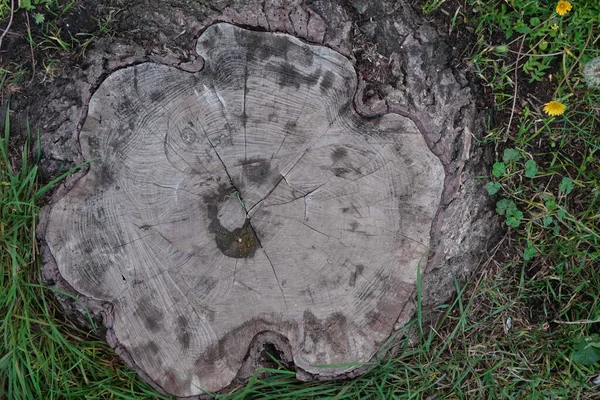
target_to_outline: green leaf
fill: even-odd
[[[542,222],[544,227],[548,227],[553,221],[553,218],[550,216],[545,216]]]
[[[582,337],[576,340],[573,345],[573,350],[571,356],[571,361],[573,362],[582,364],[588,366],[594,365],[600,361],[600,349],[596,348],[599,342],[599,338],[595,334],[594,336],[585,338],[586,337]]]
[[[564,193],[566,195],[570,194],[573,190],[574,188],[573,184],[573,180],[567,177],[564,177],[559,185],[559,187],[560,191]]]
[[[514,30],[519,33],[524,34],[528,34],[532,32],[532,29],[527,26],[523,24],[524,25],[516,26]]]
[[[506,171],[506,166],[504,163],[500,162],[497,162],[493,164],[492,175],[498,178],[502,176]]]
[[[508,46],[506,45],[498,45],[500,46],[495,46],[494,49],[495,54],[500,55],[506,55],[506,54],[508,51]]]
[[[562,207],[558,209],[557,214],[557,218],[562,221],[562,220],[566,215],[566,211]]]
[[[549,200],[545,201],[545,206],[548,210],[549,211],[555,211],[557,208],[558,207],[556,202],[553,200]]]
[[[29,9],[33,8],[31,4],[31,0],[20,0],[19,3],[18,2],[20,8],[25,9]]]
[[[504,199],[500,199],[496,204],[496,212],[500,215],[506,215],[507,210],[511,209],[515,207],[514,203],[512,200]]]
[[[496,194],[499,190],[501,186],[500,183],[496,182],[488,182],[487,186],[486,187],[489,194],[492,195]]]
[[[530,24],[531,26],[535,26],[539,25],[541,21],[540,20],[538,17],[534,17],[530,19]]]
[[[508,149],[505,149],[503,155],[503,159],[504,163],[507,163],[511,161],[519,161],[521,157],[518,151],[514,149],[510,148],[506,148]]]
[[[537,165],[535,161],[531,159],[525,163],[525,176],[528,178],[533,178],[537,175],[538,171]]]
[[[530,244],[529,245],[524,251],[524,253],[523,257],[525,261],[529,261],[538,253],[536,249]]]
[[[507,226],[511,227],[516,228],[519,226],[521,221],[523,217],[523,213],[517,209],[515,208],[513,209],[507,209],[506,212],[506,222]]]

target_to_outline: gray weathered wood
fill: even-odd
[[[275,346],[290,354],[299,372],[329,378],[351,373],[357,366],[319,366],[369,361],[390,334],[403,307],[413,297],[418,265],[428,251],[431,225],[437,211],[444,183],[444,170],[439,160],[430,152],[420,131],[410,119],[394,114],[368,119],[356,114],[352,100],[357,86],[355,70],[349,60],[329,48],[308,45],[288,35],[248,31],[225,23],[210,26],[198,40],[197,51],[205,60],[204,70],[194,73],[148,62],[112,73],[93,95],[80,137],[83,156],[93,160],[88,173],[52,208],[45,238],[63,278],[83,295],[113,304],[113,333],[138,368],[166,392],[182,397],[225,388],[236,377],[253,339],[266,330],[282,339]]]

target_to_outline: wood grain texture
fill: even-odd
[[[62,275],[80,294],[113,304],[115,336],[141,370],[167,393],[183,397],[224,388],[236,377],[253,339],[263,332],[273,332],[287,344],[297,369],[325,379],[349,373],[357,366],[320,366],[325,365],[369,361],[389,336],[402,308],[413,296],[418,266],[429,246],[431,224],[437,212],[444,182],[443,164],[429,151],[422,134],[410,119],[394,114],[366,119],[357,114],[351,103],[356,89],[356,74],[349,60],[327,47],[308,45],[288,35],[249,31],[223,23],[210,26],[198,39],[197,52],[206,61],[202,72],[192,73],[150,62],[116,71],[107,78],[92,96],[80,139],[83,156],[93,160],[88,173],[51,210],[45,239]]]

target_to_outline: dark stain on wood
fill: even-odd
[[[164,93],[160,91],[155,91],[150,94],[150,99],[154,102],[158,102],[162,101],[165,97]]]
[[[300,50],[302,53],[302,55],[297,57],[296,60],[299,64],[305,67],[311,66],[315,64],[315,59],[314,61],[315,53],[308,47],[301,47]],[[321,69],[319,67],[318,71],[319,75],[321,73]],[[317,59],[317,63],[318,65],[318,61]]]
[[[218,247],[226,256],[234,258],[244,258],[253,257],[258,247],[260,247],[259,242],[251,225],[250,219],[246,219],[243,226],[235,229],[231,232],[223,228],[221,231],[216,234],[216,242]]]
[[[373,311],[369,311],[365,316],[365,319],[369,325],[374,326],[380,326],[382,323],[381,313],[378,312],[374,310],[371,310]]]
[[[187,390],[189,388],[191,381],[191,377],[189,376],[184,377],[182,380],[178,378],[182,376],[172,369],[168,369],[165,373],[165,377],[163,385],[165,389],[171,393],[176,393],[183,390]]]
[[[91,151],[92,154],[96,154],[100,147],[100,142],[98,138],[93,136],[89,136],[91,137],[88,137],[88,146]]]
[[[307,343],[307,335],[310,340],[308,342],[314,343],[309,347],[313,347],[315,343],[324,342],[331,346],[332,350],[339,354],[347,354],[349,348],[348,337],[346,333],[348,328],[347,320],[344,314],[340,312],[335,312],[328,318],[324,320],[318,319],[310,310],[306,310],[303,315],[303,319],[305,328],[304,338],[303,342]]]
[[[308,75],[304,75],[303,79],[303,83],[311,87],[315,86],[321,77],[320,72],[320,68],[319,70],[312,74]]]
[[[114,182],[114,178],[113,173],[110,166],[109,166],[107,162],[103,161],[100,166],[98,173],[99,181],[101,187],[107,187],[111,186]]]
[[[188,321],[186,317],[182,316],[178,316],[177,321],[177,323],[180,329],[185,330],[188,326]]]
[[[204,276],[200,279],[199,284],[207,293],[212,291],[217,285],[219,281],[216,279],[212,277],[208,276]],[[179,318],[183,318],[185,317],[181,317]]]
[[[301,80],[303,75],[298,72],[293,64],[287,63],[283,63],[285,64],[275,66],[275,70],[279,77],[278,82],[280,87],[292,87],[296,89],[300,89]]]
[[[153,354],[157,354],[159,351],[160,350],[158,345],[153,341],[151,341],[146,345],[147,350]]]
[[[133,109],[133,102],[129,97],[125,97],[119,106],[119,110],[124,113],[126,113]],[[100,123],[102,122],[101,120]]]
[[[284,129],[286,133],[287,134],[291,133],[295,131],[297,127],[297,123],[294,121],[289,121],[285,123]]]
[[[112,133],[109,140],[109,144],[114,150],[116,152],[120,151],[128,142],[132,134],[132,130],[127,128],[124,124],[120,124],[117,131]]]
[[[259,241],[250,223],[250,219],[246,219],[242,226],[231,231],[223,227],[220,222],[218,217],[219,209],[219,205],[223,202],[230,196],[239,196],[238,192],[232,188],[227,189],[227,185],[221,184],[217,192],[212,195],[203,196],[203,200],[207,207],[207,215],[210,220],[208,230],[215,235],[215,241],[218,248],[224,255],[234,258],[252,258],[260,245]],[[239,202],[242,203],[241,197]],[[244,206],[240,203],[240,207]]]
[[[334,81],[335,76],[331,71],[327,71],[320,84],[320,89],[322,94],[323,94],[328,90],[332,88]]]
[[[190,335],[186,330],[178,335],[178,340],[181,345],[183,350],[185,351],[189,349],[190,345]]]
[[[253,183],[260,184],[265,183],[269,179],[270,175],[270,162],[264,159],[252,159],[245,162],[242,168],[243,174],[249,181]]]
[[[342,147],[338,147],[332,152],[331,156],[332,160],[334,163],[339,161],[347,156],[348,153],[346,148]]]
[[[207,216],[210,221],[208,228],[209,232],[215,235],[215,241],[218,248],[224,255],[234,258],[252,258],[260,244],[253,228],[250,223],[250,219],[246,219],[242,226],[231,231],[223,227],[219,220],[219,211],[220,205],[232,196],[237,196],[240,203],[240,207],[243,207],[243,201],[239,196],[239,192],[234,188],[222,183],[214,194],[202,196],[203,201],[207,208]]]
[[[296,47],[288,40],[284,37],[278,36],[272,36],[270,43],[266,43],[262,39],[262,46],[267,53],[271,53],[273,50],[269,48],[269,45],[273,46],[273,49],[275,49],[275,54],[287,60],[290,55],[290,50]],[[296,61],[295,59],[292,61]]]
[[[337,177],[343,177],[343,175],[348,174],[350,171],[346,168],[333,168],[334,175]]]
[[[163,329],[163,323],[164,315],[162,311],[151,303],[148,299],[137,302],[136,312],[143,321],[145,327],[152,332],[156,332]]]

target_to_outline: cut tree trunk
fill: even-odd
[[[44,239],[62,277],[82,296],[111,304],[113,339],[138,369],[163,391],[181,397],[224,389],[235,379],[257,342],[269,343],[305,377],[332,378],[351,375],[363,363],[370,361],[389,337],[405,305],[412,301],[420,263],[426,261],[434,219],[439,209],[446,176],[441,160],[429,149],[422,122],[394,113],[367,119],[356,112],[353,101],[358,81],[351,61],[329,48],[307,44],[287,34],[256,32],[222,23],[210,26],[199,38],[196,51],[205,60],[202,71],[191,72],[155,63],[143,63],[113,72],[93,94],[79,139],[84,158],[90,161],[89,170],[51,209]]]

